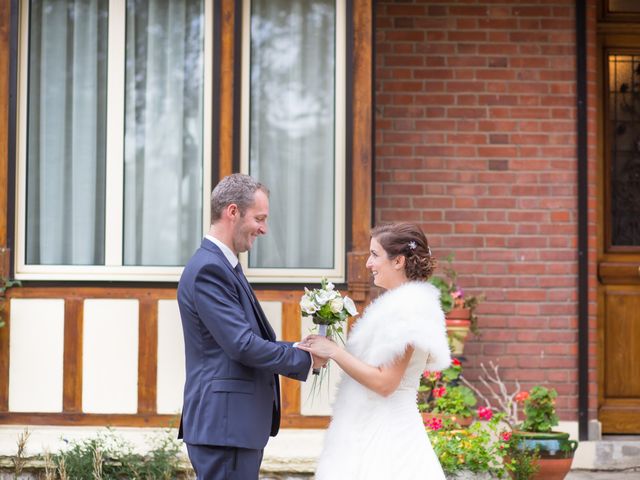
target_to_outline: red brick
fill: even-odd
[[[388,42],[400,41],[401,42],[420,42],[424,41],[425,37],[425,32],[421,30],[397,30],[395,31],[387,31],[385,40]]]
[[[550,17],[552,13],[551,7],[536,7],[516,6],[512,7],[512,15],[519,17]]]
[[[376,42],[376,219],[396,220],[403,215],[415,218],[426,230],[435,253],[441,258],[453,251],[462,285],[469,291],[487,294],[478,311],[482,336],[467,341],[468,373],[478,371],[479,362],[505,356],[504,379],[520,379],[527,388],[539,383],[558,383],[566,394],[558,406],[562,415],[571,416],[577,401],[577,344],[576,173],[575,43],[573,2],[544,1],[482,2],[475,0],[442,3],[408,1],[378,2]],[[589,261],[596,264],[596,136],[595,40],[589,40],[589,176],[590,242]],[[597,305],[594,298],[589,305],[590,327],[595,338]],[[392,6],[422,8],[422,14],[389,13]],[[591,341],[590,376],[595,380],[597,345]],[[590,408],[597,408],[597,389],[590,385]],[[595,5],[590,5],[589,26],[595,32]],[[597,278],[588,279],[592,297],[596,294]],[[408,186],[421,187],[417,194]]]
[[[483,18],[478,20],[478,28],[484,29],[488,29],[492,30],[496,29],[513,30],[517,29],[517,20],[513,18],[496,18],[492,16],[491,18]]]

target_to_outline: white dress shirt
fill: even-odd
[[[239,261],[238,257],[234,254],[232,250],[224,243],[216,238],[208,234],[204,237],[209,240],[219,247],[233,268],[235,268]]]

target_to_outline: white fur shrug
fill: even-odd
[[[381,295],[366,308],[363,315],[349,332],[348,350],[366,363],[376,366],[388,365],[403,354],[408,344],[427,354],[426,369],[435,371],[445,369],[450,365],[451,357],[447,339],[444,314],[440,305],[438,289],[429,283],[416,281],[406,283]]]
[[[323,451],[319,459],[315,479],[320,480],[410,480],[422,478],[433,480],[445,480],[444,474],[427,436],[416,403],[417,388],[423,369],[441,370],[449,366],[451,358],[447,340],[444,317],[439,300],[439,291],[428,282],[409,282],[382,295],[369,306],[350,332],[346,349],[361,360],[372,366],[388,365],[404,354],[408,344],[416,348],[398,387],[390,396],[382,396],[368,389],[347,375],[343,375],[334,404],[332,422],[326,434]]]

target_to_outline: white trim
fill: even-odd
[[[109,4],[107,87],[106,167],[105,204],[105,266],[121,266],[123,262],[123,253],[124,163],[123,159],[124,154],[125,76],[126,42],[126,0],[112,0]],[[111,21],[112,18],[119,18],[123,21]]]
[[[250,104],[249,100],[250,94],[250,56],[251,20],[250,16],[251,12],[251,0],[243,0],[242,5],[242,27],[241,68],[241,109],[240,113],[241,117],[240,126],[240,171],[246,173],[249,171],[249,154]],[[244,267],[247,265],[246,258],[240,260]]]
[[[55,265],[27,265],[22,267],[21,271],[14,276],[21,280],[49,280],[72,281],[142,281],[175,282],[179,280],[184,267],[148,266],[143,267],[131,266],[77,266]]]
[[[213,152],[212,148],[213,102],[213,48],[214,44],[213,35],[214,21],[213,2],[209,0],[205,0],[205,14],[204,57],[204,86],[205,84],[203,99],[204,103],[203,118],[203,148],[202,191],[202,237],[208,232],[210,225],[210,216],[211,206],[210,201],[212,168]]]
[[[17,147],[16,192],[15,247],[16,277],[24,267],[26,256],[26,247],[25,242],[26,234],[26,187],[27,183],[26,176],[27,132],[28,64],[29,40],[28,32],[29,3],[25,0],[19,4],[19,22],[20,26],[19,37],[19,42],[17,50],[18,56],[18,65],[17,92],[18,99],[17,112]]]
[[[346,245],[345,241],[346,233],[346,142],[345,138],[346,122],[346,0],[335,0],[336,13],[335,64],[335,116],[334,129],[335,157],[334,238],[334,268],[330,269],[259,268],[249,268],[248,263],[248,256],[245,252],[239,255],[240,261],[247,276],[252,282],[263,283],[317,282],[321,277],[327,277],[330,281],[340,283],[345,281]],[[250,57],[250,24],[251,0],[243,0],[242,23],[243,36],[242,41],[241,114],[240,171],[248,174],[249,168]]]
[[[124,119],[125,75],[124,68],[126,41],[126,0],[111,0],[109,6],[109,18],[122,18],[121,22],[109,21],[108,68],[107,93],[108,97],[107,124],[105,223],[105,265],[86,266],[54,265],[26,265],[26,221],[28,82],[29,0],[20,0],[19,20],[18,71],[17,94],[18,99],[17,120],[16,214],[15,221],[15,278],[23,280],[99,281],[118,281],[175,282],[179,280],[183,267],[123,266],[123,247]],[[202,233],[208,232],[210,220],[210,204],[212,148],[213,56],[213,0],[204,0],[205,29],[203,51],[204,59],[203,134],[202,181]]]

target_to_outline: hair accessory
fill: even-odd
[[[415,250],[417,247],[417,245],[415,241],[410,241],[408,244],[409,249],[411,250]]]
[[[431,250],[429,246],[427,246],[428,255],[430,256],[432,255]]]

